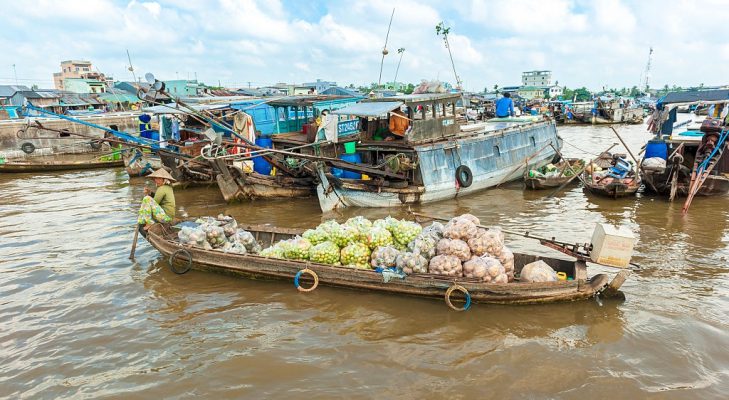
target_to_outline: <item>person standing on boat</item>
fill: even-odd
[[[174,219],[176,206],[174,193],[171,184],[175,180],[165,169],[161,168],[148,176],[153,179],[156,186],[156,191],[152,192],[147,186],[144,190],[144,196],[138,215],[138,224],[143,227],[144,231],[148,230],[151,225],[155,223],[169,223]]]
[[[505,92],[502,98],[497,101],[495,106],[496,108],[496,118],[505,118],[510,116],[514,116],[515,112],[514,111],[514,105],[513,101],[509,92]]]

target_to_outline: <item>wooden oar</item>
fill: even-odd
[[[131,251],[129,258],[130,260],[134,260],[135,258],[135,252],[138,239],[139,229],[139,225],[135,222],[134,229],[134,236]]]

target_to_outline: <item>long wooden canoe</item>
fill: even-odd
[[[620,273],[609,286],[607,274],[598,274],[588,279],[585,262],[515,253],[515,273],[519,273],[525,264],[541,259],[557,271],[565,273],[574,280],[541,283],[515,282],[504,284],[484,283],[468,278],[448,278],[425,274],[412,274],[403,279],[392,279],[385,284],[383,275],[372,270],[361,270],[309,262],[277,259],[248,254],[243,255],[180,245],[177,239],[177,230],[157,223],[151,227],[146,236],[150,244],[166,257],[173,256],[172,265],[182,265],[194,269],[257,278],[283,279],[293,282],[296,275],[305,268],[314,271],[318,277],[319,284],[356,289],[442,299],[449,288],[459,285],[467,290],[472,301],[480,303],[515,304],[530,304],[582,300],[587,299],[609,288],[611,293],[616,293],[626,275]],[[264,247],[283,239],[287,239],[303,232],[298,230],[277,228],[266,226],[249,226],[243,228],[251,232]],[[303,275],[302,281],[311,283]]]
[[[72,170],[97,169],[105,168],[120,167],[124,166],[123,160],[100,161],[96,160],[79,161],[51,161],[39,162],[17,161],[8,161],[0,164],[0,173],[18,173],[41,172],[48,172]]]

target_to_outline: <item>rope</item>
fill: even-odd
[[[568,145],[574,148],[583,152],[583,153],[597,157],[601,156],[599,155],[601,154],[596,154],[585,150],[578,147],[570,143],[563,139],[563,143]]]

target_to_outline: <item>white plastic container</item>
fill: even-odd
[[[598,224],[594,230],[591,242],[593,247],[590,253],[591,260],[596,263],[622,268],[626,268],[629,264],[633,253],[633,247],[637,240],[632,232],[625,228],[618,228],[608,224]]]

